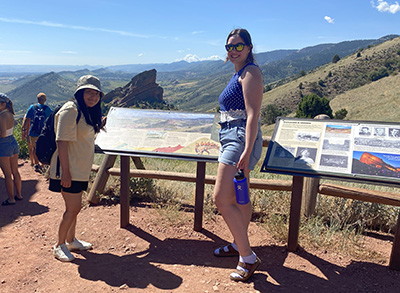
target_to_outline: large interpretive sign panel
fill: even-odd
[[[133,109],[112,107],[107,115],[106,132],[101,131],[96,139],[96,147],[106,153],[153,155],[169,157],[178,157],[198,160],[205,159],[216,160],[219,152],[218,129],[219,114],[205,113],[188,113],[173,111]]]
[[[386,183],[400,183],[400,124],[381,122],[333,120],[323,120],[288,118],[279,117],[277,121],[272,139],[261,172],[274,172],[293,175],[300,174],[319,177],[336,177],[347,178]]]

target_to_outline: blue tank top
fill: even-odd
[[[246,67],[250,65],[258,66],[253,63],[247,63],[241,70],[234,74],[230,81],[224,90],[219,97],[220,112],[225,112],[237,110],[245,110],[245,104],[242,87],[239,82],[239,78],[243,72]]]

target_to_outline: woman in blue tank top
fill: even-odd
[[[217,207],[224,219],[234,239],[232,243],[228,245],[215,250],[214,255],[218,257],[227,256],[239,256],[239,263],[235,271],[231,273],[230,278],[235,281],[245,281],[250,278],[261,262],[251,249],[247,232],[252,214],[251,203],[243,204],[237,204],[235,194],[233,179],[239,169],[243,170],[247,178],[261,156],[262,148],[262,137],[259,120],[261,104],[263,95],[263,80],[261,71],[255,63],[252,51],[253,47],[249,33],[244,29],[235,29],[228,35],[225,47],[227,51],[227,59],[233,63],[236,71],[229,83],[219,97],[219,101],[221,112],[220,131],[219,135],[221,147],[219,157],[219,162],[214,192],[214,200]]]

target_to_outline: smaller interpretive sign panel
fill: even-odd
[[[329,120],[287,118],[279,117],[277,121],[268,151],[262,167],[262,172],[272,172],[295,175],[322,177],[336,177],[387,183],[400,183],[400,124],[383,122],[363,121]]]
[[[101,131],[96,138],[96,147],[105,153],[120,154],[136,154],[152,156],[171,157],[178,157],[197,160],[201,159],[205,159],[213,161],[217,160],[220,146],[218,141],[219,119],[219,113],[192,113],[161,110],[149,110],[111,107],[107,116],[106,132]]]

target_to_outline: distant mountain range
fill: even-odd
[[[217,107],[217,98],[234,72],[232,64],[220,61],[203,61],[191,63],[184,61],[175,62],[167,64],[142,64],[120,65],[104,67],[88,66],[62,66],[30,65],[0,65],[0,92],[7,88],[7,94],[17,103],[24,105],[33,103],[38,92],[44,92],[49,96],[49,101],[60,102],[71,98],[77,81],[80,76],[86,74],[94,74],[102,80],[103,89],[106,93],[126,84],[137,74],[146,70],[157,69],[157,80],[164,89],[164,98],[171,104],[177,105],[178,109],[193,111],[208,111]],[[302,71],[307,72],[332,61],[333,56],[337,54],[342,58],[360,50],[373,46],[394,38],[399,35],[389,35],[378,39],[346,41],[335,44],[322,44],[297,50],[277,50],[269,52],[254,54],[263,74],[265,85],[281,81],[297,75]],[[11,79],[6,82],[8,75]]]

